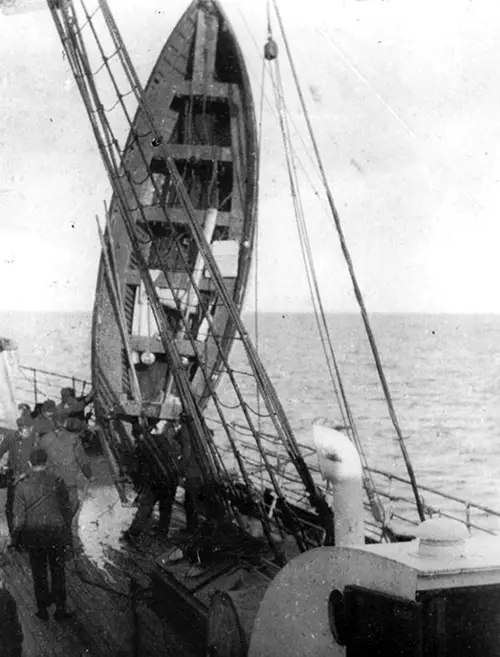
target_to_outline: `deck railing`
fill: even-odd
[[[365,524],[368,535],[375,539],[379,539],[382,532],[382,524],[374,519],[373,506],[375,498],[382,507],[382,514],[385,524],[398,533],[411,534],[420,522],[411,485],[409,478],[376,468],[367,468],[373,488],[369,494],[365,489]],[[491,534],[500,533],[500,510],[459,497],[442,490],[425,485],[419,485],[420,495],[427,518],[438,517],[453,519],[465,525],[470,533],[479,532]],[[269,433],[261,432],[261,441],[265,447],[265,455],[274,465],[279,477],[282,489],[289,499],[300,506],[306,505],[307,501],[298,494],[298,478],[289,460],[280,448],[281,444],[277,437]],[[256,487],[265,488],[270,483],[264,473],[260,453],[249,435],[245,435],[244,426],[233,422],[234,433],[238,436],[240,449],[252,481]],[[328,500],[330,493],[320,474],[315,447],[299,442],[300,450],[317,485],[321,488]]]
[[[36,368],[25,366],[20,366],[18,375],[16,381],[16,387],[19,403],[27,403],[33,408],[37,403],[41,403],[48,399],[51,399],[58,403],[60,398],[60,390],[64,387],[73,387],[77,397],[86,394],[90,389],[90,385],[88,381],[72,376],[68,376]]]
[[[471,532],[475,530],[491,534],[496,534],[500,528],[500,511],[485,505],[473,502],[426,485],[418,485],[425,512],[427,517],[445,517],[463,523]],[[419,525],[419,520],[410,517],[405,511],[415,503],[409,492],[410,481],[403,477],[375,468],[369,468],[375,479],[381,482],[377,487],[378,492],[392,508],[389,517],[407,525]]]
[[[403,476],[377,468],[367,468],[374,488],[370,495],[365,497],[365,526],[368,535],[378,540],[382,531],[381,523],[374,519],[373,500],[375,496],[382,505],[385,524],[397,531],[411,534],[420,521],[416,509],[410,481]],[[479,532],[494,534],[500,532],[500,511],[429,486],[418,485],[426,516],[430,518],[438,516],[449,518],[464,524],[470,532]],[[90,389],[90,383],[83,379],[21,365],[17,381],[18,402],[28,403],[31,407],[48,399],[59,400],[61,387],[74,387],[77,397],[86,394]],[[270,433],[261,432],[261,439],[267,459],[272,463],[284,494],[293,503],[305,508],[309,503],[301,493],[296,472],[286,454],[282,451],[279,439]],[[238,445],[250,478],[256,488],[261,490],[270,485],[259,451],[251,436],[245,433],[246,427],[233,423],[234,434],[238,439]],[[328,499],[329,491],[319,472],[315,447],[305,444],[299,444],[301,452],[316,482]],[[219,447],[229,467],[233,456],[230,447]]]

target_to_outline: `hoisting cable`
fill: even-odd
[[[323,164],[319,149],[310,120],[291,51],[288,42],[277,1],[273,0],[273,3],[293,75],[313,148],[320,168],[321,176],[336,229],[339,237],[340,243],[348,268],[356,299],[360,308],[362,318],[375,362],[376,367],[386,400],[391,420],[395,429],[412,487],[420,520],[425,520],[425,513],[418,489],[418,485],[410,458],[397,417],[388,385],[364,301],[355,272],[354,267],[342,228],[339,214],[337,210]]]
[[[123,176],[113,158],[112,153],[106,149],[102,142],[96,118],[101,122],[103,133],[111,137],[109,144],[116,143],[100,102],[99,95],[91,77],[90,68],[83,43],[76,38],[78,32],[76,15],[70,15],[66,13],[67,9],[65,5],[65,9],[61,12],[68,31],[67,35],[58,19],[55,9],[51,10],[63,44],[68,50],[68,58],[71,64],[89,116],[106,169],[110,175],[111,180],[133,250],[137,259],[138,267],[144,282],[160,332],[163,345],[173,364],[174,375],[185,409],[199,426],[199,435],[203,435],[203,429],[197,408],[192,396],[192,392],[178,355],[165,318],[160,308],[155,287],[136,238],[135,230],[128,214],[129,211],[124,190],[118,182],[119,178]],[[209,468],[208,473],[213,478],[213,463],[205,457],[204,462]],[[92,97],[96,108],[95,113],[92,106]],[[159,466],[166,470],[161,462]]]
[[[186,322],[182,312],[179,306],[179,301],[176,297],[175,300],[182,320],[187,330]],[[167,282],[171,288],[174,286],[170,283],[168,271],[162,267],[164,273],[167,279]],[[204,368],[202,367],[203,374],[204,374],[207,385],[210,387],[210,381],[206,373]],[[180,255],[186,266],[187,264],[185,256],[181,250],[179,250]],[[138,205],[140,204],[138,197],[134,194],[136,201]],[[194,342],[188,334],[191,344],[195,347]],[[116,52],[121,52],[121,48],[118,44]],[[153,243],[153,248],[158,252],[157,245]],[[208,318],[204,311],[205,318],[209,320],[209,324],[211,319],[209,315]],[[224,357],[219,344],[217,344],[222,356]],[[195,288],[196,293],[200,299],[199,291]],[[214,392],[215,391],[211,390],[211,396],[214,397]],[[213,447],[213,444],[210,440],[209,447]],[[215,339],[215,334],[212,327],[212,334]],[[222,418],[222,413],[219,407],[219,414]],[[145,161],[143,156],[144,165],[147,166],[147,162]],[[100,55],[104,57],[104,53],[102,51]],[[136,138],[136,144],[139,146],[138,140]],[[217,452],[216,454],[219,458],[220,463],[220,456]],[[193,281],[190,274],[190,276],[192,285]],[[142,156],[142,149],[139,148]],[[189,275],[190,273],[186,267],[187,272]],[[147,224],[145,225],[149,228]],[[161,260],[160,258],[157,259]],[[132,189],[135,190],[135,188]],[[201,360],[200,363],[201,366]]]
[[[147,119],[154,137],[161,146],[168,171],[174,182],[182,205],[185,211],[191,227],[194,240],[203,257],[212,276],[215,287],[228,311],[229,316],[239,332],[253,370],[265,394],[264,398],[275,427],[295,466],[300,475],[314,505],[320,505],[322,501],[322,495],[313,480],[310,472],[299,451],[290,425],[268,376],[265,371],[245,328],[242,323],[233,300],[228,292],[211,250],[207,242],[202,229],[197,223],[191,201],[181,180],[177,168],[166,144],[162,142],[149,109],[146,105],[141,86],[136,73],[124,47],[121,51],[127,62],[127,68],[133,82],[133,87],[138,90],[137,97]],[[106,20],[112,19],[108,9],[106,9]],[[107,0],[100,0],[102,6],[107,8]]]
[[[288,114],[290,120],[295,127],[298,137],[305,149],[305,152],[309,159],[320,182],[321,182],[321,178],[320,173],[317,167],[317,163],[314,158],[310,153],[310,150],[304,138],[300,133],[292,115]],[[246,28],[259,55],[261,51],[261,47],[257,42],[250,28],[240,7],[238,5],[238,9]],[[268,108],[274,116],[277,119],[272,102],[266,96],[265,98]],[[302,167],[303,172],[308,179],[313,189],[316,189],[306,169]],[[269,14],[268,27],[268,44],[269,42],[269,36],[271,36],[270,21],[270,16]],[[256,78],[255,72],[251,74]],[[272,46],[275,47],[274,41]]]
[[[97,116],[102,121],[103,125],[103,130],[105,134],[109,135],[109,144],[116,144],[116,140],[113,139],[113,136],[111,131],[104,121],[105,117],[102,116],[102,106],[98,105],[95,113]],[[125,191],[121,188],[116,191],[118,201],[122,208],[122,213],[125,213],[124,220],[128,219],[126,213],[129,209],[126,203],[126,199],[123,195]],[[108,169],[112,179],[118,186],[119,181],[114,179],[124,178],[121,172],[118,176],[116,173],[116,162],[115,165],[115,169]],[[92,108],[90,109],[92,124],[94,129],[98,131],[98,128],[94,120],[92,120],[94,118],[94,111]],[[98,142],[101,147],[101,151],[105,146],[99,140]],[[284,442],[285,446],[293,448],[293,443],[288,445]],[[92,90],[92,82],[90,79],[88,83]],[[176,186],[179,187],[179,183],[176,179]],[[84,78],[84,75],[80,75],[80,79]],[[85,101],[85,88],[83,91]],[[130,184],[133,185],[133,182],[129,180]],[[114,177],[112,176],[114,171]],[[182,185],[182,179],[181,182]]]
[[[112,157],[100,139],[99,127],[96,121],[97,117],[101,122],[103,132],[110,136],[109,144],[116,144],[111,131],[106,122],[106,118],[103,114],[103,109],[99,102],[97,93],[88,72],[89,68],[83,53],[83,44],[77,44],[66,38],[63,32],[62,37],[63,42],[69,49],[69,58],[74,67],[74,72],[90,117],[93,128],[107,169],[114,187],[117,201],[121,211],[137,261],[138,267],[144,282],[161,335],[167,353],[176,355],[175,346],[168,343],[170,339],[168,329],[163,324],[155,289],[140,250],[136,238],[135,231],[130,224],[129,211],[125,191],[121,186],[119,179],[124,177],[122,172],[117,175],[117,166]],[[183,386],[188,384],[182,375],[182,371],[175,363],[175,358],[172,358],[181,395],[186,405],[193,401],[188,396],[183,395]],[[91,97],[95,98],[96,110],[92,108]],[[78,52],[82,55],[79,61]],[[85,85],[86,78],[89,90]],[[179,180],[176,185],[179,190]],[[90,89],[90,96],[86,95]],[[69,35],[73,34],[69,29]],[[197,417],[195,413],[194,417],[195,421]]]
[[[307,231],[296,170],[293,161],[293,151],[291,144],[290,130],[287,119],[287,114],[284,110],[281,115],[285,127],[284,136],[288,167],[291,180],[292,193],[296,207],[296,213],[299,233],[306,271],[310,285],[310,291],[319,332],[339,409],[342,417],[343,424],[356,445],[363,465],[363,478],[366,491],[374,517],[385,526],[383,506],[368,465],[368,461],[352,415],[343,384],[328,327],[317,280],[312,253]],[[284,107],[284,98],[283,87],[279,73],[279,67],[276,61],[278,86],[281,91],[281,99]],[[326,347],[327,343],[329,348],[332,361],[331,364]],[[332,370],[332,362],[336,376],[336,380]],[[339,389],[342,399],[342,404],[339,397]]]
[[[338,365],[332,342],[316,274],[312,252],[307,230],[296,169],[294,165],[294,154],[291,144],[290,130],[287,119],[287,113],[284,104],[284,93],[278,60],[275,57],[276,79],[274,85],[279,119],[284,145],[291,192],[294,204],[301,248],[302,252],[318,329],[338,406],[342,417],[342,421],[355,443],[363,463],[363,475],[365,487],[373,513],[381,523],[385,524],[383,518],[383,507],[371,474],[368,467],[368,461],[352,415]]]
[[[315,314],[319,334],[330,374],[330,378],[341,414],[343,425],[347,423],[343,406],[339,396],[334,372],[330,360],[326,345],[327,340],[333,353],[333,347],[328,332],[325,338],[318,313],[322,311],[321,299],[309,242],[304,217],[303,209],[297,177],[293,161],[293,154],[290,147],[290,141],[284,108],[283,90],[279,76],[278,62],[276,62],[277,81],[274,86],[276,94],[276,101],[280,127],[283,139],[291,195],[294,207],[299,238],[311,298]],[[337,370],[337,378],[340,375]]]
[[[111,139],[113,136],[110,130],[107,130],[107,127],[105,123],[104,126],[104,131],[108,133],[110,137],[109,141],[109,145],[115,143],[116,145],[116,140]],[[98,107],[96,111],[96,112],[99,116],[99,108],[102,112],[102,107]],[[121,47],[117,47],[117,51],[116,52],[120,53],[122,52],[120,48]],[[85,76],[85,74],[81,73],[79,77],[83,79]],[[92,30],[92,26],[91,24],[91,28]],[[119,93],[118,91],[117,89],[117,93]],[[120,176],[121,178],[121,173]]]
[[[256,213],[254,240],[255,249],[254,284],[254,317],[255,337],[256,347],[258,351],[259,339],[258,308],[259,301],[258,288],[259,281],[258,272],[258,254],[259,241],[258,226],[258,213]],[[258,160],[257,165],[259,173],[260,171],[260,159],[262,150],[263,134],[263,116],[265,92],[266,68],[266,60],[263,56],[262,63],[260,94],[259,116],[258,133],[258,150],[257,154]]]
[[[259,215],[256,211],[255,221],[254,244],[254,312],[253,318],[256,350],[259,351],[260,340],[259,327],[259,250],[260,246],[259,239]],[[258,158],[257,167],[260,174],[260,159],[262,151],[263,133],[263,116],[265,92],[266,68],[266,59],[264,55],[262,62],[260,96],[259,116],[258,139],[258,149],[257,154]],[[255,381],[256,389],[256,396],[257,414],[259,418],[257,428],[260,433],[262,427],[260,419],[261,415],[261,399],[259,387],[257,381]],[[270,31],[270,9],[269,0],[267,0],[268,32],[268,36]],[[261,474],[261,491],[263,488],[263,478]],[[260,456],[262,465],[262,453]],[[258,188],[260,191],[260,184]]]

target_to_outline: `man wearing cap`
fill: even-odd
[[[77,398],[75,392],[74,388],[66,387],[61,389],[61,401],[57,408],[57,420],[61,426],[66,426],[67,420],[80,421],[83,425],[85,422],[85,407],[93,400],[94,394],[92,389],[88,395]]]
[[[40,448],[34,448],[30,455],[31,473],[18,484],[15,492],[12,542],[15,547],[22,544],[28,551],[34,586],[35,597],[38,609],[36,614],[43,622],[48,620],[48,607],[55,602],[56,608],[54,616],[55,620],[63,620],[71,615],[66,608],[65,553],[66,549],[71,546],[71,510],[67,487],[62,478],[46,471],[47,455],[46,451]],[[50,587],[48,581],[49,570],[51,582]]]
[[[204,475],[199,460],[193,435],[194,429],[192,425],[192,418],[187,414],[183,412],[180,417],[180,426],[175,437],[180,446],[181,456],[179,463],[180,474],[183,479],[185,492],[184,507],[186,522],[186,531],[193,534],[198,528],[201,515],[213,522],[219,520],[220,509],[214,493]],[[213,434],[212,430],[205,427],[207,431]]]
[[[42,448],[48,453],[48,462],[47,471],[63,478],[67,486],[73,515],[75,534],[78,526],[78,515],[84,500],[92,474],[91,464],[83,448],[80,436],[65,430],[56,432],[52,430],[39,436],[37,446]]]
[[[0,443],[0,459],[8,452],[9,467],[7,485],[5,510],[7,523],[9,532],[12,536],[12,529],[14,494],[16,486],[30,471],[30,466],[29,459],[31,451],[34,447],[37,439],[37,435],[34,430],[34,424],[30,414],[24,413],[17,419],[18,431],[14,432],[0,432],[2,439]]]
[[[42,436],[55,430],[55,423],[56,405],[53,400],[47,399],[42,405],[40,415],[34,419],[34,431],[38,436]]]
[[[177,458],[172,440],[175,429],[170,420],[162,433],[150,431],[144,433],[136,427],[135,432],[136,445],[135,452],[135,461],[137,469],[135,473],[135,484],[138,491],[138,510],[129,528],[123,532],[121,538],[128,541],[139,536],[145,528],[157,502],[159,506],[159,522],[157,528],[160,534],[167,535],[169,530],[176,491],[179,481],[179,473],[177,465]]]

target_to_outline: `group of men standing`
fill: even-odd
[[[73,526],[81,504],[82,476],[90,480],[92,472],[78,433],[59,428],[71,429],[71,423],[91,397],[73,401],[74,394],[68,396],[68,389],[63,389],[59,406],[48,399],[36,414],[25,405],[21,405],[17,431],[0,431],[0,458],[8,454],[9,469],[5,510],[12,549],[26,549],[29,558],[37,607],[36,616],[44,622],[49,618],[48,609],[55,603],[54,619],[62,620],[72,615],[66,605],[65,561],[72,550]],[[130,527],[122,534],[125,540],[137,538],[144,529],[157,502],[159,506],[159,532],[168,535],[177,487],[183,480],[185,492],[184,502],[187,533],[194,533],[198,527],[200,515],[213,518],[216,514],[216,505],[205,480],[197,451],[190,418],[182,413],[178,421],[169,421],[161,431],[136,428],[135,481],[138,491],[138,509]],[[5,623],[0,623],[0,643],[14,646],[9,655],[22,655],[22,633],[17,616],[15,600],[2,586],[0,577],[0,605]]]
[[[89,461],[81,445],[78,434],[65,430],[72,415],[72,410],[80,413],[80,406],[91,397],[78,400],[65,389],[61,390],[61,403],[57,406],[51,399],[44,402],[38,413],[34,413],[25,405],[20,405],[20,415],[17,421],[18,431],[0,430],[0,458],[8,453],[8,468],[6,505],[5,509],[11,549],[25,549],[28,554],[33,580],[38,619],[48,621],[48,608],[55,603],[54,619],[63,620],[71,615],[66,606],[65,561],[72,548],[72,526],[80,506],[81,476],[89,480],[92,474]]]
[[[136,439],[136,451],[134,461],[136,465],[135,482],[138,491],[137,512],[129,528],[123,532],[122,539],[127,540],[138,538],[145,527],[157,502],[159,506],[159,520],[156,530],[165,537],[169,531],[176,491],[182,480],[184,487],[184,507],[186,519],[186,533],[193,534],[198,526],[200,516],[213,517],[215,510],[213,496],[204,477],[203,472],[195,446],[190,417],[183,413],[178,420],[167,421],[162,431],[144,431],[139,428],[135,431]]]

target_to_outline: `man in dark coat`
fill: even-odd
[[[37,439],[37,435],[34,430],[33,421],[29,413],[23,413],[17,421],[18,431],[6,431],[0,432],[2,439],[0,443],[0,459],[8,452],[9,458],[9,465],[7,481],[6,502],[5,510],[7,523],[9,532],[12,536],[13,511],[14,495],[16,486],[30,472],[30,466],[29,462],[30,454],[35,445]]]
[[[56,405],[53,400],[47,399],[42,405],[40,414],[34,420],[34,430],[37,435],[41,436],[54,431],[56,427],[55,423]]]
[[[184,480],[185,497],[184,498],[184,508],[186,520],[186,531],[190,533],[195,532],[198,527],[199,521],[199,515],[205,513],[204,504],[204,489],[203,476],[194,447],[189,420],[187,416],[182,414],[180,418],[180,426],[175,437],[180,446],[181,452],[181,458],[179,464],[180,473]]]
[[[23,635],[22,629],[19,620],[16,601],[12,595],[5,586],[0,578],[0,657],[22,657]]]
[[[62,479],[46,471],[47,452],[39,447],[31,451],[30,460],[32,468],[31,474],[19,483],[15,491],[12,545],[25,547],[28,551],[34,586],[35,597],[38,608],[36,615],[42,620],[48,620],[48,607],[55,602],[56,608],[54,616],[55,620],[62,620],[72,615],[66,610],[65,550],[71,547],[71,525],[72,515],[67,487]],[[48,573],[49,569],[51,577],[51,589],[48,583]]]
[[[56,408],[56,418],[59,425],[70,430],[76,430],[76,427],[84,428],[85,424],[85,407],[90,404],[94,397],[94,393],[92,389],[89,394],[77,398],[73,388],[66,387],[61,389],[61,402]],[[69,422],[71,426],[67,426]]]
[[[175,495],[179,480],[176,448],[173,439],[174,427],[169,421],[164,431],[160,433],[148,431],[145,437],[136,432],[136,438],[135,461],[137,469],[135,475],[135,481],[138,492],[138,509],[129,529],[125,530],[122,535],[123,540],[127,540],[138,537],[144,529],[157,502],[159,506],[159,520],[158,529],[160,533],[168,534]]]
[[[215,492],[209,482],[209,477],[204,475],[196,448],[196,444],[193,432],[195,431],[192,418],[186,413],[182,413],[180,417],[180,426],[175,436],[181,451],[179,466],[180,475],[184,482],[185,497],[184,502],[184,508],[186,520],[186,533],[193,533],[198,529],[201,515],[211,522],[218,522],[221,518],[221,508],[215,496]],[[213,435],[212,429],[204,428]]]

